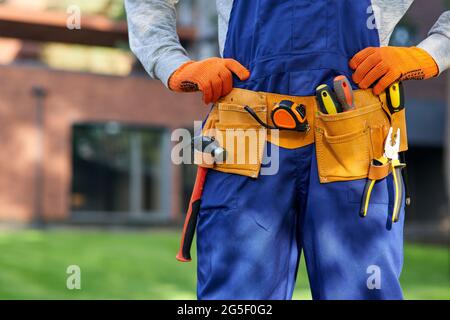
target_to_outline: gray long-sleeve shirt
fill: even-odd
[[[176,30],[176,16],[175,5],[179,0],[126,0],[125,4],[127,13],[130,43],[131,48],[151,77],[160,79],[166,85],[171,74],[184,63],[190,60],[185,50],[181,45]],[[440,73],[450,67],[450,11],[446,11],[440,17],[429,33],[428,37],[418,45],[429,53],[437,63]],[[372,0],[372,7],[378,22],[378,28],[381,46],[388,45],[390,38],[395,27],[415,0]],[[234,0],[216,0],[219,28],[219,45],[222,54],[228,28],[228,24]]]

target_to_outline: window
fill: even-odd
[[[71,206],[73,213],[95,214],[102,213],[105,220],[109,217],[128,219],[144,219],[154,216],[168,215],[167,209],[170,198],[166,195],[170,166],[164,165],[168,158],[166,151],[171,145],[165,142],[165,130],[152,128],[111,123],[78,124],[73,127],[72,177]]]

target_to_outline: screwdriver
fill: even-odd
[[[404,96],[404,90],[402,82],[396,82],[393,84],[386,90],[387,102],[391,114],[393,114],[400,111],[404,109],[405,105],[404,104],[405,99]]]
[[[344,111],[355,109],[354,96],[352,88],[350,82],[346,76],[342,75],[335,77],[333,84],[334,88],[334,90],[338,99],[341,104]]]
[[[335,95],[331,90],[328,85],[324,84],[319,86],[318,86],[316,90],[316,97],[318,101],[319,105],[319,108],[322,113],[329,114],[336,114],[340,112],[342,112],[342,108],[338,101],[337,100]]]

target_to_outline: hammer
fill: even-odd
[[[190,252],[196,228],[198,215],[200,210],[201,198],[208,168],[200,166],[198,168],[195,182],[184,224],[181,240],[180,248],[176,257],[178,261],[185,262],[191,261],[191,256]],[[212,160],[211,167],[216,163],[220,163],[225,161],[226,157],[226,152],[217,142],[213,137],[201,136],[196,136],[192,141],[192,145],[194,150],[194,154],[197,152],[205,156]]]

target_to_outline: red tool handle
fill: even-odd
[[[348,78],[343,75],[339,76],[337,76],[334,80],[334,90],[344,110],[345,111],[355,109],[354,96],[350,81],[349,82]]]
[[[180,248],[178,253],[176,257],[177,260],[183,262],[187,262],[191,261],[190,251],[194,236],[196,227],[198,214],[200,209],[200,205],[203,188],[205,182],[208,169],[202,167],[198,167],[196,178],[188,209],[186,216],[182,234]]]

